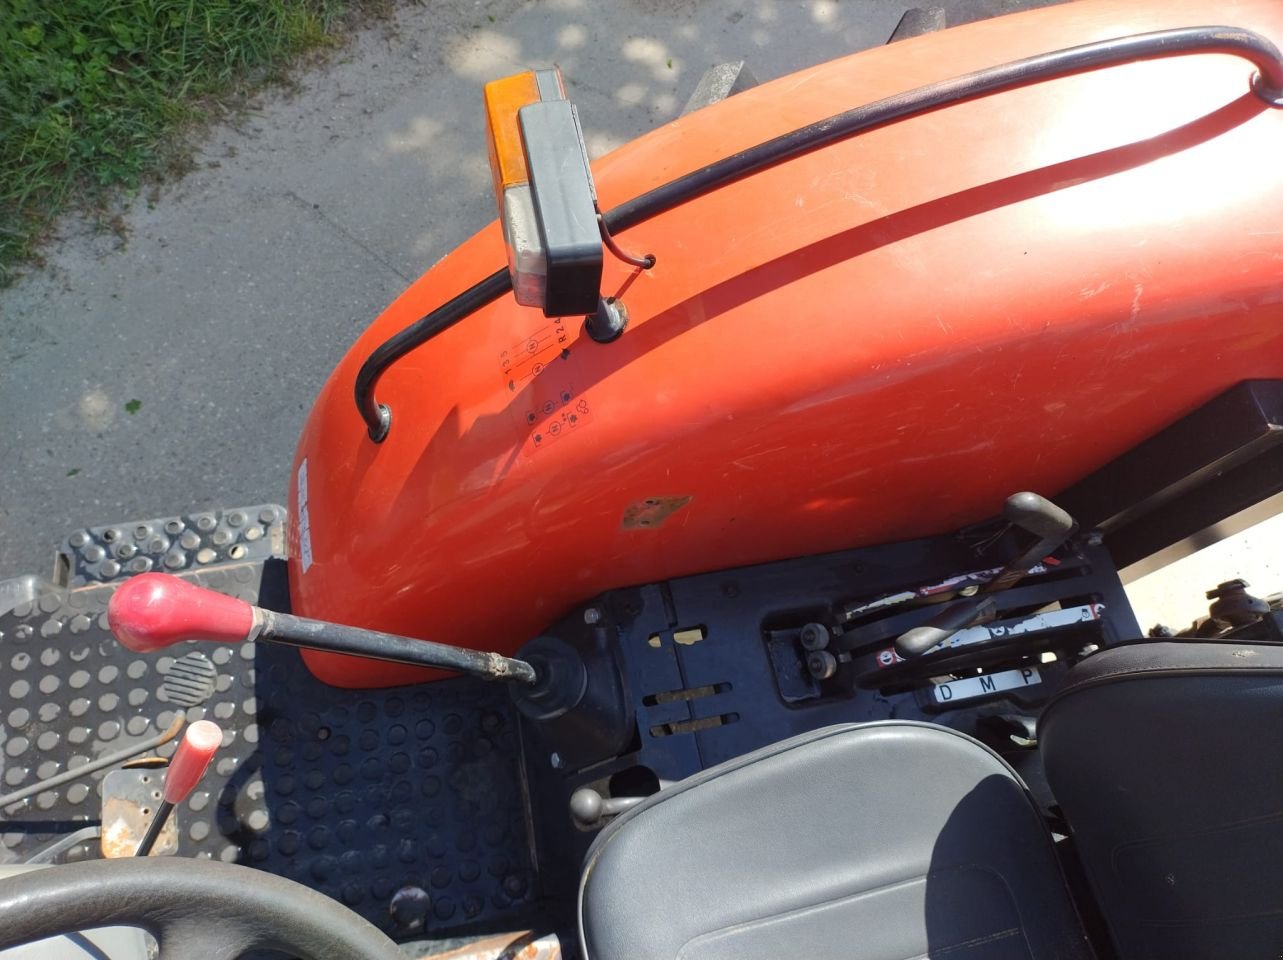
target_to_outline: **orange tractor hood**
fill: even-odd
[[[1242,379],[1283,376],[1283,114],[1249,92],[1250,67],[1234,57],[1206,54],[1113,67],[957,104],[821,149],[720,189],[622,233],[622,246],[658,257],[648,272],[607,258],[602,290],[627,304],[630,326],[613,344],[587,338],[581,317],[555,321],[502,296],[392,366],[378,386],[394,422],[384,443],[372,443],[352,401],[357,370],[377,344],[505,264],[499,226],[485,228],[421,277],[359,337],[320,393],[297,448],[291,494],[290,584],[296,614],[510,654],[567,610],[606,589],[700,572],[938,533],[996,513],[1007,493],[1026,488],[1054,494]],[[734,152],[863,103],[999,63],[1087,42],[1162,29],[1231,22],[1283,44],[1283,4],[1158,0],[1143,3],[1081,2],[989,21],[868,51],[762,85],[656,129],[592,165],[604,209]],[[307,652],[308,666],[323,680],[350,688],[408,683],[433,674],[397,665]]]

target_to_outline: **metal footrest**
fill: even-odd
[[[136,574],[156,570],[173,573],[228,563],[284,556],[284,507],[266,504],[256,506],[84,528],[69,535],[59,549],[61,580],[72,586],[111,582]]]
[[[295,879],[341,901],[396,937],[464,927],[515,928],[532,910],[534,890],[516,718],[503,687],[465,679],[380,691],[346,691],[325,686],[311,677],[294,649],[251,643],[238,648],[187,644],[172,656],[144,657],[120,647],[106,629],[105,605],[120,580],[142,564],[127,565],[140,557],[213,589],[280,610],[287,605],[279,506],[180,517],[181,529],[168,529],[166,520],[89,528],[66,542],[71,587],[44,592],[0,615],[0,795],[158,735],[184,707],[189,719],[212,718],[225,730],[224,744],[199,790],[177,811],[178,855],[239,862]],[[54,839],[100,820],[103,770],[0,810],[0,863],[21,862]],[[70,851],[67,860],[98,855],[83,843]],[[230,555],[238,543],[258,557]],[[110,558],[127,561],[125,570],[105,566]],[[121,544],[138,545],[132,555],[120,556]],[[237,529],[239,537],[216,537],[217,532]],[[171,756],[173,741],[155,752]]]

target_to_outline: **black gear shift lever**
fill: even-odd
[[[1031,533],[1039,539],[1007,564],[993,579],[980,588],[980,596],[949,604],[927,623],[914,627],[898,637],[895,642],[896,653],[906,659],[920,656],[946,640],[956,632],[991,617],[996,607],[994,600],[984,595],[1004,590],[1016,584],[1038,563],[1058,548],[1073,534],[1077,524],[1067,512],[1036,493],[1026,491],[1011,495],[1004,505],[1003,516],[1009,522]]]

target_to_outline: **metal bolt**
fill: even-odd
[[[562,759],[558,753],[555,752],[550,755],[550,763],[553,769],[561,769],[562,765]]]
[[[819,623],[807,623],[800,632],[800,641],[803,648],[809,651],[817,651],[827,647],[830,641],[830,633],[824,625]]]
[[[590,625],[595,625],[601,621],[601,611],[594,607],[590,607],[584,610],[583,617],[585,624]]]
[[[597,343],[608,343],[618,338],[627,326],[628,320],[628,311],[621,300],[612,297],[600,298],[596,312],[585,318],[585,331]]]
[[[396,891],[389,904],[389,913],[399,929],[407,931],[421,930],[425,927],[431,907],[431,899],[428,893],[418,886],[406,886]]]
[[[823,680],[831,677],[837,672],[837,660],[829,651],[819,650],[810,652],[806,659],[807,669],[815,680]]]

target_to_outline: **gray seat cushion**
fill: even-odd
[[[1039,722],[1039,737],[1049,782],[1071,828],[1079,855],[1121,959],[1135,960],[1253,960],[1283,956],[1283,646],[1233,642],[1142,642],[1104,650],[1076,665]]]
[[[1043,822],[1020,780],[996,754],[964,735],[939,727],[907,721],[825,728],[722,764],[655,795],[608,826],[588,853],[580,891],[581,949],[586,960],[899,960],[928,957],[944,960],[1074,960],[1091,956]]]

